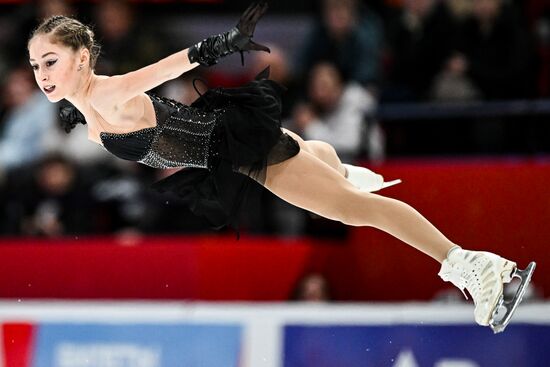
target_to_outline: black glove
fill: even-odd
[[[240,52],[243,66],[244,60],[243,51],[261,51],[270,52],[269,48],[250,40],[253,36],[256,25],[260,18],[264,15],[268,8],[268,3],[264,0],[261,1],[252,3],[242,15],[236,27],[222,34],[210,37],[189,48],[188,55],[189,60],[193,63],[197,62],[205,66],[210,66],[216,64],[219,58],[226,56],[235,52]]]

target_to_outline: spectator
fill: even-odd
[[[59,153],[71,159],[76,163],[80,165],[89,165],[106,163],[123,164],[122,162],[114,162],[113,156],[109,154],[101,147],[88,139],[88,133],[87,128],[73,129],[70,134],[66,133],[61,124],[56,118],[57,126],[53,127],[45,132],[43,139],[44,148],[47,153]]]
[[[337,66],[346,81],[355,81],[368,88],[378,86],[380,75],[380,67],[383,36],[383,29],[378,16],[371,12],[362,12],[357,0],[324,0],[321,19],[317,20],[305,42],[304,46],[297,60],[297,76],[303,75],[321,60],[331,62]]]
[[[0,169],[10,169],[40,159],[45,150],[43,139],[48,130],[52,128],[56,118],[56,107],[47,100],[42,91],[38,90],[34,84],[30,71],[30,67],[20,67],[10,72],[3,88],[3,99],[5,106],[5,112],[1,123],[3,132],[0,138]]]
[[[538,81],[538,96],[543,97],[548,97],[550,94],[550,3],[545,0],[531,0],[527,2],[528,17],[530,28],[534,30],[537,44],[539,62]]]
[[[38,165],[36,169],[31,170],[33,174],[30,181],[18,190],[21,198],[13,198],[21,203],[23,216],[20,230],[22,235],[34,235],[50,237],[55,237],[70,234],[80,234],[89,232],[93,224],[92,203],[89,191],[84,184],[78,168],[69,160],[59,155],[52,155],[44,158]]]
[[[307,140],[322,140],[332,145],[336,150],[343,161],[348,163],[353,161],[367,150],[370,159],[377,160],[384,159],[384,135],[376,121],[366,119],[366,115],[374,109],[376,102],[373,96],[357,82],[345,83],[338,69],[333,64],[322,62],[314,66],[310,74],[308,86],[308,98],[306,102],[297,103],[289,124]],[[276,198],[269,203],[268,210],[271,216],[268,221],[274,225],[277,233],[292,236],[307,233],[317,236],[334,236],[341,237],[347,235],[347,227],[309,214]]]
[[[301,278],[298,282],[290,299],[294,301],[313,302],[326,302],[331,300],[331,294],[329,285],[327,279],[322,274],[316,273],[310,273]]]
[[[457,2],[454,0],[448,0],[448,2],[437,2],[433,0],[405,0],[400,14],[389,23],[388,30],[388,57],[387,84],[382,99],[396,101],[424,100],[428,98],[430,89],[435,77],[451,54],[458,29],[460,20],[452,11],[448,4]]]
[[[167,53],[165,44],[154,30],[146,29],[146,22],[139,21],[131,4],[125,0],[114,0],[110,1],[103,1],[97,6],[96,19],[98,38],[102,48],[102,57],[98,63],[96,71],[100,74],[121,74],[139,69],[144,66],[157,61]]]
[[[534,58],[534,51],[530,36],[522,29],[521,24],[512,7],[508,5],[502,0],[478,0],[473,2],[472,17],[464,24],[458,42],[457,53],[448,60],[445,71],[460,77],[469,78],[480,92],[485,99],[503,99],[532,97],[534,90],[535,71]]]
[[[351,161],[357,158],[363,148],[362,144],[366,142],[362,138],[364,134],[365,115],[374,109],[376,102],[373,96],[357,83],[345,83],[337,68],[329,63],[319,63],[312,68],[308,86],[308,102],[299,104],[294,111],[293,122],[306,140],[321,140],[330,143],[336,150],[343,160]],[[380,140],[371,146],[379,149],[383,146],[381,134],[377,133]]]
[[[19,6],[9,17],[9,22],[6,24],[2,24],[4,36],[4,42],[0,42],[0,59],[3,58],[8,67],[15,67],[21,64],[21,60],[28,57],[28,53],[26,47],[27,40],[31,32],[37,25],[37,21],[47,18],[54,15],[76,15],[75,9],[65,0],[33,0]]]

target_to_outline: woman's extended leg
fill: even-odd
[[[445,259],[449,250],[455,245],[414,209],[410,206],[397,200],[359,191],[336,170],[307,151],[301,150],[297,156],[276,165],[268,166],[265,187],[284,200],[292,204],[315,213],[321,216],[355,226],[371,226],[387,232],[441,262]]]
[[[330,219],[356,226],[371,226],[389,233],[430,256],[442,264],[439,274],[443,280],[449,281],[462,290],[467,288],[475,303],[475,320],[481,325],[490,325],[494,332],[502,332],[508,324],[529,283],[536,264],[532,261],[524,271],[518,270],[515,263],[492,253],[464,250],[450,241],[411,206],[397,200],[358,190],[335,169],[305,150],[301,150],[297,155],[281,163],[267,167],[265,187],[283,199],[290,203]],[[514,276],[521,278],[521,283],[512,301],[508,303],[503,303],[503,295],[504,283],[509,283]],[[502,318],[497,319],[497,310],[502,303],[506,310]]]

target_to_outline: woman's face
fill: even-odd
[[[34,72],[35,79],[42,92],[46,95],[50,102],[58,102],[66,97],[75,93],[79,81],[78,68],[81,63],[77,53],[68,47],[58,43],[51,43],[49,35],[37,35],[29,42],[29,60]]]

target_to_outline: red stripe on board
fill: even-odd
[[[31,367],[32,348],[34,336],[34,327],[32,324],[24,323],[8,323],[2,325],[3,344],[4,354],[4,367]]]

